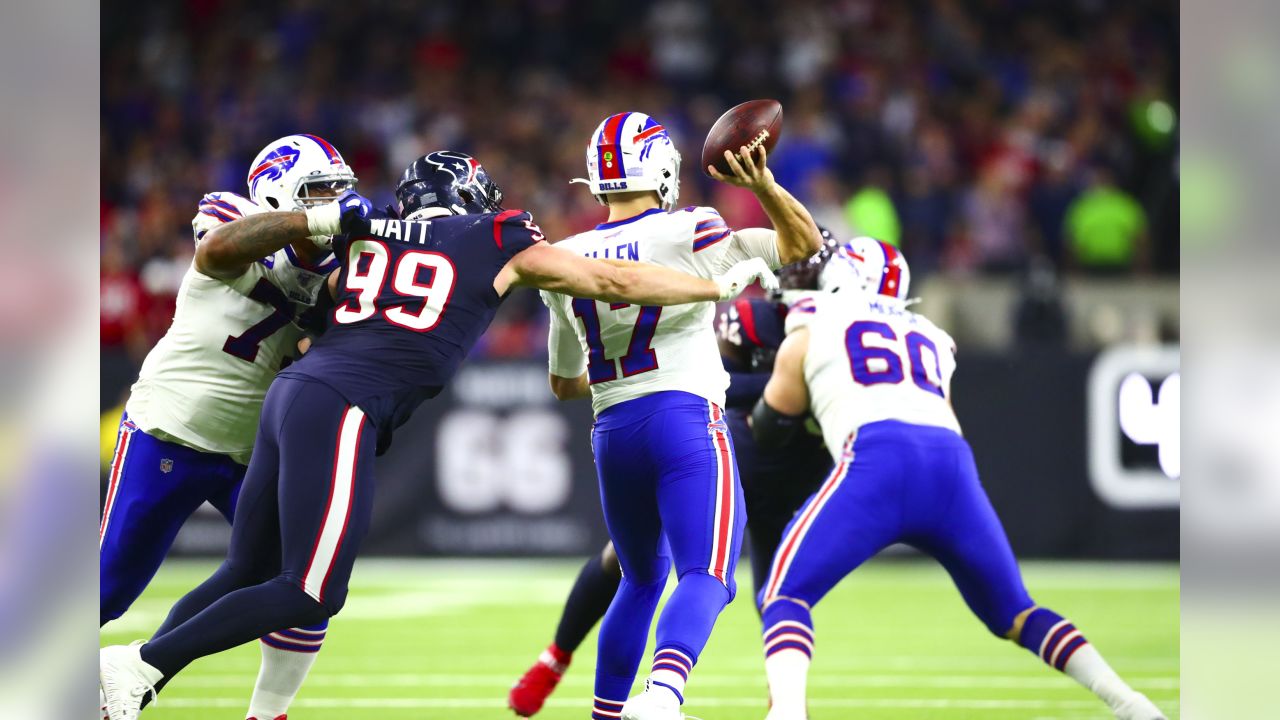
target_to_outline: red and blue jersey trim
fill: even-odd
[[[665,212],[660,208],[652,208],[633,216],[620,220],[598,224],[595,229],[598,230],[606,230],[614,228],[634,222],[648,216]]]
[[[199,211],[204,214],[209,215],[218,219],[223,222],[230,222],[235,219],[242,217],[241,212],[232,204],[207,194],[199,203]]]
[[[714,245],[727,238],[731,232],[723,219],[719,215],[700,221],[695,225],[693,239],[693,251],[698,252]]]

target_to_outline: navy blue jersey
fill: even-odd
[[[717,332],[726,366],[732,372],[768,372],[772,370],[773,357],[785,337],[785,321],[787,310],[786,305],[765,299],[738,298],[721,313],[717,325]]]
[[[391,431],[405,421],[420,402],[439,393],[488,326],[503,298],[492,288],[496,276],[514,255],[544,239],[527,212],[506,209],[500,213],[448,216],[422,221],[401,221],[377,210],[370,214],[368,233],[334,238],[334,250],[341,263],[337,295],[327,332],[315,341],[309,352],[279,375],[322,381],[365,412],[379,430],[381,448],[388,445]]]

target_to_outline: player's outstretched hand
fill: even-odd
[[[318,237],[330,237],[336,234],[358,232],[367,225],[367,218],[373,207],[369,200],[352,190],[348,190],[332,202],[320,206],[309,208],[306,212],[308,220],[308,229],[314,239]]]
[[[725,301],[734,298],[754,282],[759,281],[762,287],[767,291],[778,289],[778,280],[762,258],[751,258],[733,265],[723,274],[712,279],[720,289],[720,300]]]
[[[745,145],[736,154],[727,150],[723,153],[732,172],[727,175],[718,171],[714,166],[708,166],[707,173],[715,180],[729,184],[746,188],[757,193],[771,186],[774,182],[773,176],[767,165],[767,151],[762,143],[753,151],[748,151]]]

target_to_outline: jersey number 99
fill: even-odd
[[[449,301],[456,279],[456,271],[448,257],[440,253],[414,250],[402,253],[389,274],[390,254],[385,243],[373,240],[361,240],[352,243],[349,249],[344,288],[347,292],[356,294],[355,298],[346,300],[334,309],[334,321],[341,324],[350,324],[368,319],[380,310],[383,317],[394,325],[418,332],[427,332],[436,326]],[[393,297],[380,303],[384,290],[389,290]],[[403,301],[421,300],[416,310]]]
[[[900,348],[896,332],[887,323],[872,321],[859,321],[851,324],[846,333],[845,341],[854,380],[864,386],[901,383],[905,378],[904,364],[901,351],[905,351],[913,382],[922,389],[942,397],[940,362],[935,343],[923,334],[913,331],[906,334]],[[879,345],[866,345],[868,336],[877,337],[889,342]],[[929,362],[924,356],[925,349],[929,354]]]

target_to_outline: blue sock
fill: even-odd
[[[800,603],[788,598],[777,598],[762,611],[764,651],[766,658],[777,652],[788,649],[798,650],[812,658],[814,640],[813,625],[810,611]]]
[[[598,643],[598,655],[595,682],[595,707],[592,716],[595,720],[615,720],[629,694],[645,648],[652,619],[666,582],[665,572],[658,580],[648,584],[636,584],[624,577],[600,627]]]
[[[723,582],[703,571],[692,571],[682,576],[668,601],[658,622],[655,653],[651,678],[671,690],[683,702],[684,689],[688,676],[705,646],[719,614],[733,597]]]
[[[695,660],[702,652],[720,613],[732,598],[729,589],[719,580],[704,571],[692,571],[683,575],[666,604],[658,622],[657,631],[657,648],[675,647],[682,650]]]
[[[1045,663],[1061,672],[1074,653],[1088,643],[1085,638],[1072,623],[1050,610],[1043,608],[1036,608],[1026,617],[1019,639],[1020,644],[1040,657]]]

